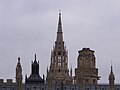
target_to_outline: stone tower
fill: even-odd
[[[68,63],[68,53],[64,44],[63,37],[62,27],[61,18],[61,13],[59,13],[58,28],[57,33],[57,37],[55,43],[55,47],[53,47],[53,50],[51,52],[51,59],[49,71],[47,68],[47,78],[46,76],[48,86],[49,88],[49,90],[52,90],[52,85],[57,83],[58,84],[68,84],[72,83],[72,78],[69,74]]]
[[[26,74],[25,83],[28,84],[43,84],[44,83],[44,79],[41,78],[39,74],[39,62],[37,62],[36,57],[36,53],[35,56],[34,63],[32,60],[31,70],[31,74],[27,79],[27,75]],[[43,75],[43,77],[44,77],[44,76]]]
[[[20,57],[18,57],[18,62],[16,68],[16,90],[22,90],[22,69],[20,61]]]
[[[77,69],[76,67],[75,72],[76,84],[80,86],[81,88],[82,86],[81,85],[96,84],[97,84],[97,80],[98,81],[100,77],[98,75],[98,69],[96,67],[95,57],[94,52],[93,50],[90,50],[90,48],[83,48],[82,50],[78,51],[79,55],[78,54],[77,65]]]
[[[115,78],[112,67],[111,65],[111,71],[109,75],[109,90],[115,90],[114,82],[115,80]]]

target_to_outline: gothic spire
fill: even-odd
[[[114,80],[115,75],[114,77],[113,68],[111,64],[111,71],[109,77],[109,78],[113,78]]]
[[[63,41],[63,37],[62,32],[63,34],[62,30],[62,26],[61,17],[61,10],[59,10],[59,17],[58,24],[57,37],[57,41]]]
[[[111,64],[111,71],[109,75],[109,90],[115,90],[114,84],[115,80],[115,76],[113,72],[113,68]]]
[[[112,61],[111,62],[111,70],[110,75],[113,76],[114,76],[113,70]]]
[[[48,84],[49,88],[51,88],[51,90],[52,90],[52,83],[56,82],[60,83],[64,82],[64,84],[68,84],[72,83],[72,78],[69,74],[68,63],[68,56],[67,51],[64,45],[63,36],[62,27],[61,16],[61,12],[59,11],[58,23],[57,34],[55,43],[55,47],[53,47],[53,49],[51,53],[51,59],[50,57],[51,61],[49,70],[47,67],[47,75],[46,80]],[[60,78],[55,78],[58,77]]]

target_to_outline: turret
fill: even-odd
[[[36,59],[36,55],[35,53],[35,58],[33,62],[32,60],[31,70],[31,74],[27,79],[27,77],[26,75],[25,82],[27,84],[43,84],[44,82],[44,81],[39,74],[39,60],[38,63]]]
[[[115,84],[114,86],[115,77],[113,71],[112,64],[111,66],[111,71],[109,75],[109,90],[115,90]]]
[[[22,90],[22,69],[20,61],[20,57],[18,57],[18,62],[16,68],[16,90]]]
[[[94,51],[89,48],[83,48],[82,50],[78,51],[79,54],[77,60],[77,69],[76,67],[75,72],[76,82],[79,86],[81,81],[79,80],[82,73],[82,77],[84,78],[83,81],[83,85],[93,84],[97,84],[98,81],[100,77],[98,75],[98,68],[96,68],[96,59],[94,53]]]

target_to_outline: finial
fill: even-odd
[[[18,57],[18,60],[20,60],[20,57]]]
[[[36,60],[36,52],[35,54],[35,62]]]
[[[18,63],[20,63],[20,57],[18,57]]]
[[[47,67],[47,75],[48,73],[48,65]]]
[[[61,10],[59,10],[59,22],[61,25]]]
[[[59,20],[58,24],[61,25],[61,10],[59,10]]]
[[[72,76],[72,65],[71,63],[70,75]]]
[[[112,59],[111,61],[111,71],[112,69]]]
[[[112,60],[111,61],[111,72],[113,72]]]

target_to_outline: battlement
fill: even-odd
[[[3,84],[4,83],[4,79],[0,79],[0,84]]]
[[[7,83],[10,84],[14,83],[13,82],[13,80],[11,79],[7,79]]]
[[[11,79],[7,79],[5,82],[4,79],[0,79],[0,84],[5,84],[3,83],[12,84],[13,82],[13,80]]]

